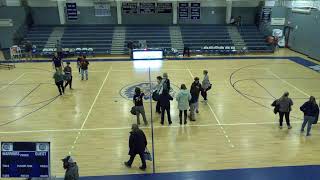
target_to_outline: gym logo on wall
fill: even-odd
[[[135,93],[135,88],[138,87],[144,92],[145,96],[144,95],[144,100],[149,100],[151,96],[153,91],[155,91],[157,87],[157,83],[155,82],[151,82],[151,92],[150,89],[150,83],[148,82],[143,82],[139,83],[136,83],[128,85],[124,87],[120,90],[120,95],[124,98],[130,100],[132,100]],[[179,88],[176,86],[172,84],[169,85],[171,85],[170,94],[173,98],[175,95],[177,91],[178,93]]]

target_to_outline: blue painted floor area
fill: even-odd
[[[123,175],[111,176],[104,176],[82,177],[79,179],[84,180],[152,180],[214,180],[320,180],[320,166],[312,165],[306,166],[298,166],[278,167],[262,168],[242,169],[220,170],[205,171],[187,172],[164,173],[148,174]]]

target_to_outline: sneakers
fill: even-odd
[[[279,129],[282,129],[282,126],[279,126]]]
[[[197,111],[196,109],[196,113],[199,113],[198,109]]]
[[[292,129],[292,126],[288,126],[288,129]]]
[[[140,166],[139,169],[143,171],[147,170],[146,169],[146,167],[144,167]]]

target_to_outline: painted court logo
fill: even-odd
[[[122,88],[120,92],[120,95],[125,98],[129,100],[132,100],[135,93],[135,88],[138,87],[143,91],[145,95],[144,98],[145,100],[149,100],[151,96],[153,91],[155,91],[157,87],[157,83],[155,82],[151,82],[151,90],[150,87],[150,83],[148,82],[143,82],[139,83],[136,83],[128,85]],[[171,85],[170,94],[173,98],[175,94],[179,89],[178,87],[172,84]]]

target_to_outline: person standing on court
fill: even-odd
[[[156,91],[159,91],[161,86],[162,78],[161,76],[157,76],[157,82]],[[156,112],[160,114],[161,112],[160,101],[158,100],[156,104]]]
[[[84,80],[84,76],[86,76],[86,80],[88,80],[88,67],[89,63],[85,56],[82,57],[84,58],[80,61],[81,73],[81,80]]]
[[[198,112],[198,102],[201,89],[201,85],[199,81],[199,78],[197,77],[195,77],[190,89],[191,96],[190,105],[190,121],[195,121],[195,112],[199,113]]]
[[[60,95],[64,94],[65,91],[63,83],[64,83],[64,74],[63,76],[62,71],[56,71],[53,76],[53,77],[55,81],[55,83],[59,91]]]
[[[65,63],[68,65],[64,68],[64,70],[66,83],[64,87],[66,88],[69,84],[70,91],[71,89],[72,91],[72,69],[70,65],[70,62]]]
[[[138,167],[142,170],[144,170],[148,167],[146,167],[146,162],[144,157],[144,153],[147,146],[147,140],[145,135],[144,132],[140,129],[139,128],[137,124],[133,124],[132,127],[132,131],[130,132],[129,143],[129,151],[130,159],[126,162],[124,162],[125,166],[126,166],[129,168],[131,168],[131,166],[134,160],[136,155],[139,154],[142,164],[142,166]]]
[[[173,99],[169,93],[168,91],[164,91],[162,92],[164,93],[160,94],[160,98],[161,114],[161,124],[164,125],[164,116],[166,110],[167,113],[167,117],[169,125],[171,125],[172,124],[170,110],[170,100],[174,100]]]
[[[207,102],[207,91],[209,91],[210,90],[212,86],[209,79],[208,72],[209,71],[205,70],[203,71],[204,77],[204,78],[202,82],[202,85],[201,94],[204,99],[204,102]]]
[[[305,129],[306,124],[308,124],[307,128],[307,132],[306,136],[310,136],[311,135],[310,133],[312,125],[315,121],[317,117],[319,114],[319,108],[316,102],[315,97],[311,96],[309,99],[309,101],[305,102],[300,108],[300,109],[304,114],[304,120],[302,124],[301,131],[301,133],[304,132],[304,127]]]
[[[63,66],[63,62],[61,58],[60,58],[57,53],[58,52],[54,53],[54,55],[52,59],[52,63],[53,67],[56,71],[62,71]]]
[[[145,125],[148,125],[148,122],[147,122],[144,108],[143,103],[143,98],[145,94],[143,93],[139,87],[136,87],[135,90],[135,95],[133,97],[133,102],[135,106],[136,113],[137,119],[137,124],[140,125],[140,114],[142,115],[143,119]]]
[[[79,169],[76,162],[75,162],[71,156],[68,156],[63,159],[62,160],[63,164],[63,168],[66,170],[64,178],[64,180],[79,180]]]
[[[178,103],[179,115],[180,125],[182,125],[182,112],[184,115],[184,124],[187,124],[187,111],[189,108],[189,102],[191,99],[191,95],[189,91],[187,89],[185,84],[182,84],[180,90],[177,95],[176,98],[176,99]]]
[[[288,129],[290,129],[293,127],[290,124],[290,115],[291,107],[293,104],[293,102],[291,98],[289,98],[289,92],[285,92],[282,97],[277,100],[276,105],[280,106],[279,107],[279,128],[282,129],[283,121],[283,117],[285,116],[287,127],[288,125]]]
[[[26,60],[32,60],[32,49],[33,51],[32,43],[30,41],[26,41],[25,46],[25,51],[26,55],[25,53]]]
[[[62,46],[60,40],[57,40],[56,45],[56,49],[58,57],[61,59],[63,58],[63,51]]]
[[[79,74],[80,76],[81,74],[81,62],[83,57],[81,56],[80,55],[77,59],[77,66]]]
[[[167,73],[163,73],[163,75],[159,90],[159,95],[160,95],[165,92],[169,93],[171,88],[170,85],[170,81],[168,77],[168,74]]]

